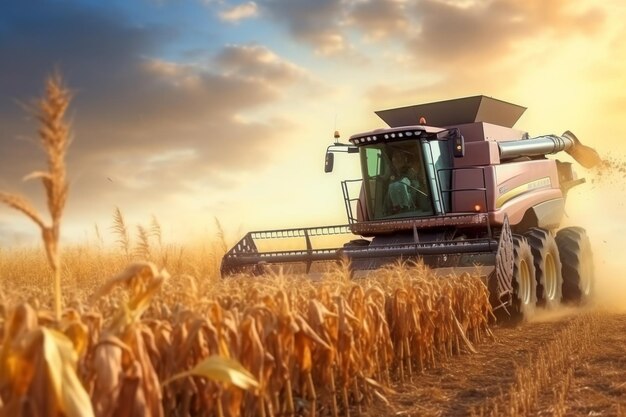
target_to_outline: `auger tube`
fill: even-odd
[[[523,156],[538,156],[557,153],[563,151],[567,152],[578,162],[586,168],[592,168],[600,163],[601,159],[595,150],[582,144],[572,132],[566,131],[562,136],[550,135],[541,136],[533,138],[521,140],[498,142],[501,160],[505,160],[512,159]]]

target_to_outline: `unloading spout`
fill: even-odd
[[[498,142],[501,160],[511,159],[523,156],[535,156],[553,154],[564,151],[570,155],[585,168],[592,168],[598,165],[603,161],[595,150],[582,144],[572,132],[566,131],[561,136],[551,135],[542,136],[534,138],[521,140]]]
[[[563,136],[568,138],[575,144],[565,151],[570,155],[585,168],[592,168],[602,163],[602,160],[599,155],[594,149],[587,146],[583,145],[573,133],[569,131],[563,132]]]

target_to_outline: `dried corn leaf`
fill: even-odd
[[[295,318],[295,322],[298,326],[298,330],[297,333],[302,333],[314,342],[320,346],[326,349],[330,350],[331,346],[326,343],[311,327],[307,322],[304,317],[298,314]]]
[[[132,355],[128,346],[118,338],[109,334],[103,334],[102,338],[96,346],[92,354],[93,360],[92,366],[95,372],[95,382],[93,396],[93,402],[97,416],[109,416],[112,410],[115,406],[121,385],[121,381],[123,374],[123,355]]]
[[[90,398],[81,383],[76,374],[77,355],[70,340],[61,333],[47,328],[37,328],[23,335],[15,341],[8,355],[8,361],[13,372],[13,377],[10,382],[12,386],[12,396],[8,408],[16,401],[29,405],[36,415],[54,417],[60,416],[73,417],[89,417],[94,416]]]
[[[468,350],[472,353],[477,353],[477,351],[474,347],[470,340],[467,337],[462,327],[451,308],[450,310],[449,310],[452,315],[454,324],[457,331],[461,339],[465,344]]]
[[[89,397],[76,374],[76,370],[77,355],[74,350],[72,342],[63,334],[51,329],[42,328],[43,338],[43,348],[49,376],[61,411],[68,417],[87,417],[94,416],[91,401]]]
[[[15,347],[23,337],[37,327],[37,313],[27,304],[21,304],[12,309],[4,326],[4,334],[2,346],[0,348],[0,389],[4,390],[5,386],[12,386],[12,392],[25,391],[28,382],[19,382],[15,380],[24,381],[26,375],[20,375],[20,360],[14,353]]]
[[[169,278],[169,274],[164,270],[159,272],[155,265],[149,262],[139,262],[130,265],[123,272],[112,278],[94,295],[93,299],[97,299],[112,291],[112,289],[119,285],[127,286],[130,290],[130,300],[126,303],[122,303],[122,308],[118,309],[113,318],[109,327],[109,331],[115,334],[119,334],[123,332],[126,327],[138,321],[143,314],[148,308],[153,298],[160,289],[164,281]]]
[[[154,417],[158,417],[163,415],[161,389],[158,377],[150,360],[146,344],[139,326],[133,326],[133,331],[127,335],[125,341],[134,353],[136,363],[132,365],[139,369],[132,374],[139,379],[139,390],[143,396],[142,407],[148,410],[148,414]]]
[[[86,351],[89,340],[88,339],[88,329],[86,325],[81,322],[77,321],[68,324],[63,327],[63,333],[70,339],[73,344],[75,350],[79,357],[83,355]]]
[[[243,389],[249,389],[258,388],[259,384],[252,374],[251,374],[238,362],[232,359],[221,357],[216,355],[212,355],[198,364],[191,370],[179,373],[165,381],[162,385],[166,385],[174,380],[190,376],[201,376],[216,381],[234,385]]]

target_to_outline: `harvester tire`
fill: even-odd
[[[583,228],[577,227],[568,227],[559,231],[556,236],[556,240],[559,250],[562,267],[563,284],[562,288],[563,302],[568,303],[572,303],[583,304],[589,301],[592,295],[595,281],[593,259],[590,241],[586,232]]]
[[[537,282],[535,276],[535,270],[531,248],[526,238],[519,235],[513,235],[514,263],[512,282],[513,289],[511,311],[511,317],[513,321],[523,321],[529,319],[534,314],[537,301]]]
[[[355,240],[351,240],[343,245],[344,248],[353,247],[365,247],[369,246],[371,242],[369,240],[363,239],[353,239]]]
[[[537,305],[551,309],[557,308],[561,304],[563,283],[562,268],[558,245],[553,235],[544,229],[538,228],[531,228],[525,234],[529,244],[533,255],[537,286]]]

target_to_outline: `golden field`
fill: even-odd
[[[479,278],[466,274],[440,278],[420,264],[396,264],[353,281],[348,264],[333,264],[320,279],[282,275],[219,277],[220,260],[227,248],[218,222],[218,241],[196,247],[173,246],[162,240],[160,223],[153,217],[148,227],[129,228],[120,209],[114,209],[111,228],[118,245],[106,247],[97,227],[93,244],[62,246],[60,230],[68,191],[64,159],[72,132],[64,116],[72,97],[57,74],[48,80],[46,95],[38,104],[39,133],[47,158],[47,171],[37,171],[26,177],[43,181],[50,223],[22,196],[0,192],[0,202],[23,213],[41,232],[42,248],[0,248],[0,416],[111,416],[243,416],[454,415],[566,415],[568,411],[589,412],[569,397],[579,394],[575,378],[581,362],[591,358],[620,357],[620,350],[593,350],[602,326],[612,334],[626,334],[622,315],[607,320],[599,313],[569,314],[541,323],[527,323],[515,328],[491,327],[494,321],[486,287]],[[620,395],[626,389],[617,374],[611,374],[611,395]],[[615,415],[621,415],[621,401],[611,398],[601,405]],[[609,374],[617,367],[587,367],[591,380],[595,372]],[[610,347],[619,346],[624,337],[617,337]]]
[[[49,411],[47,415],[83,415],[87,400],[91,402],[94,415],[118,415],[121,406],[132,415],[302,415],[345,415],[377,402],[383,402],[393,381],[402,381],[458,352],[473,350],[473,344],[489,334],[487,323],[490,311],[486,289],[479,280],[465,275],[444,280],[436,279],[423,267],[397,265],[358,282],[350,281],[348,272],[339,266],[315,284],[305,277],[260,277],[244,276],[223,280],[217,277],[215,253],[201,254],[171,249],[155,256],[168,265],[171,274],[151,263],[137,260],[126,267],[127,255],[121,250],[107,251],[81,247],[67,249],[62,266],[63,314],[59,321],[53,315],[50,275],[44,260],[36,250],[6,251],[0,255],[0,272],[3,284],[2,359],[2,402],[7,409],[29,406]],[[183,378],[172,380],[175,375],[192,370],[199,363],[201,368]],[[225,362],[202,362],[217,355]]]

